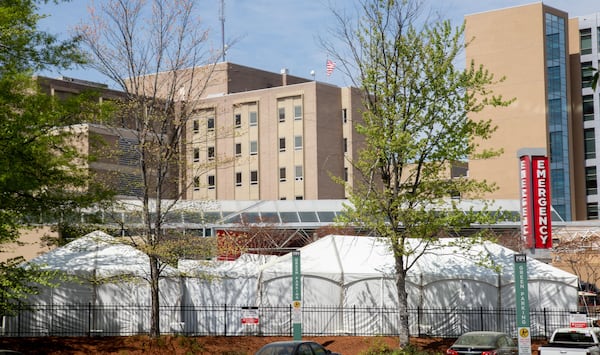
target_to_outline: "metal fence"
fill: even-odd
[[[21,307],[16,316],[3,316],[0,329],[1,335],[14,337],[49,336],[123,336],[148,334],[150,327],[150,306],[142,305],[120,306],[81,304],[66,305],[31,305]],[[266,306],[224,305],[160,307],[161,333],[194,336],[240,336],[247,335],[270,336],[292,336],[292,320],[294,311],[291,306]],[[352,335],[357,336],[398,336],[399,311],[395,308],[304,306],[302,310],[302,334],[308,336]],[[425,309],[409,309],[409,331],[411,336],[456,337],[467,331],[482,330],[502,331],[516,336],[516,309]],[[531,338],[548,338],[556,328],[569,325],[572,310],[530,310]],[[587,316],[597,319],[597,312]]]

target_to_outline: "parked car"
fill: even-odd
[[[560,328],[554,331],[547,345],[540,346],[538,350],[539,355],[596,355],[600,355],[600,329],[597,327],[576,327],[574,328]]]
[[[514,340],[507,333],[488,331],[467,332],[460,336],[450,348],[446,352],[447,355],[518,355],[518,348]]]
[[[270,343],[263,346],[255,355],[341,355],[341,354],[332,352],[316,342],[299,340],[297,341],[279,341]]]

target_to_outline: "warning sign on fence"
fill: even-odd
[[[242,314],[241,323],[244,325],[254,325],[259,323],[258,307],[243,307],[242,310]]]

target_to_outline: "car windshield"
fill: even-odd
[[[256,353],[256,355],[290,355],[292,354],[294,349],[294,345],[292,344],[269,344],[271,345],[266,346]]]
[[[459,337],[455,343],[455,345],[483,346],[495,346],[495,336],[490,335],[486,334],[466,334]]]

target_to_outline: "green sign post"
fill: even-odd
[[[301,276],[300,251],[292,251],[292,306],[293,304],[292,315],[293,340],[302,340],[302,314],[301,291],[301,283],[302,285]]]
[[[531,355],[530,319],[528,293],[527,259],[525,254],[515,254],[514,258],[515,280],[516,312],[516,322],[518,334],[518,341],[519,355]]]

